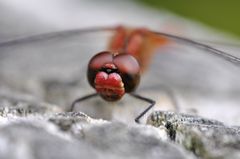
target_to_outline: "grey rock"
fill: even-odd
[[[164,124],[166,122],[176,123],[193,124],[213,125],[224,125],[223,123],[216,120],[211,119],[207,119],[199,116],[186,114],[178,114],[173,112],[163,111],[154,111],[149,117],[147,122],[152,125],[157,127]]]
[[[193,116],[184,114],[176,114],[172,112],[165,112],[157,111],[152,114],[148,119],[147,123],[154,126],[159,127],[165,127],[167,130],[169,138],[175,142],[184,146],[186,149],[191,151],[198,156],[206,159],[211,158],[240,158],[240,153],[239,151],[240,147],[240,134],[239,127],[235,126],[233,127],[227,126],[220,122],[214,120],[202,118],[197,116]]]
[[[0,118],[0,158],[16,159],[20,158],[35,159],[41,158],[48,159],[60,159],[67,158],[71,159],[80,158],[101,158],[99,159],[110,158],[116,159],[127,158],[135,159],[140,158],[161,158],[172,159],[176,158],[183,159],[192,159],[196,158],[183,148],[168,141],[160,131],[152,126],[138,125],[128,125],[121,123],[113,123],[101,120],[95,120],[82,113],[76,113],[70,112],[68,113],[63,113],[51,114],[44,116],[8,117],[8,122],[4,122],[4,117]]]
[[[167,159],[176,158],[196,158],[180,147],[175,145],[170,142],[163,141],[159,132],[151,127],[141,126],[129,126],[124,124],[118,123],[106,123],[102,125],[88,127],[82,130],[84,139],[93,145],[95,145],[101,152],[106,153],[112,153],[121,158],[163,158]]]
[[[111,123],[103,120],[97,120],[93,119],[82,113],[68,112],[70,113],[62,113],[56,114],[50,117],[49,120],[58,126],[62,130],[69,132],[78,139],[86,141],[88,143],[103,154],[107,155],[108,154],[113,156],[113,158],[177,158],[195,158],[191,154],[180,147],[175,145],[170,142],[166,141],[165,133],[160,133],[157,129],[148,126],[134,125],[127,125],[122,123],[116,122]]]
[[[57,112],[62,112],[63,110],[59,107],[58,106],[46,103],[32,99],[29,99],[28,96],[20,95],[15,95],[15,97],[12,93],[12,95],[0,95],[0,116],[7,116],[11,115],[20,116],[25,116],[37,114],[41,114]]]
[[[96,152],[87,144],[83,141],[75,141],[66,135],[62,134],[52,125],[46,122],[34,120],[32,121],[26,120],[28,121],[20,120],[15,123],[12,123],[1,127],[0,130],[0,158],[5,159],[18,159],[22,158],[29,159],[63,159],[70,158],[68,159],[87,158],[98,158]]]
[[[195,125],[179,125],[176,132],[176,137],[175,141],[178,143],[182,144],[184,146],[188,149],[192,151],[197,155],[204,158],[225,158],[229,159],[236,158],[240,158],[240,151],[239,153],[240,145],[240,138],[239,131],[231,127],[223,126],[217,126],[211,125],[213,126]]]
[[[61,130],[66,131],[70,131],[73,125],[77,123],[90,123],[92,119],[85,114],[80,112],[69,112],[67,113],[58,113],[51,116],[50,116],[48,120],[58,126]]]

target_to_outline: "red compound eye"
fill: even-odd
[[[97,73],[102,69],[104,65],[108,63],[112,63],[113,59],[113,55],[109,52],[105,51],[99,53],[94,56],[93,56],[88,65],[88,69],[87,74],[88,80],[91,86],[95,88],[94,81]]]
[[[131,92],[135,90],[138,85],[140,81],[140,67],[137,60],[132,56],[128,54],[120,54],[116,56],[115,56],[113,60],[113,62],[116,66],[120,75],[122,78],[124,85],[126,93],[127,92]]]

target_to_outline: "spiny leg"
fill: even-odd
[[[156,102],[154,100],[138,95],[139,94],[130,93],[130,95],[141,100],[148,102],[150,105],[141,113],[135,118],[135,122],[137,123],[141,123],[139,121],[150,109],[154,106]]]
[[[71,104],[70,111],[73,111],[75,107],[76,104],[80,102],[88,99],[94,97],[98,95],[98,93],[92,93],[94,94],[90,94],[77,99]]]
[[[166,96],[167,94],[167,96],[171,102],[173,106],[175,112],[179,112],[180,110],[180,108],[179,103],[177,99],[176,94],[170,86],[164,84],[160,84],[156,87],[157,86],[149,86],[146,88],[153,90],[157,88],[157,89],[162,91]],[[143,87],[142,89],[144,89]]]

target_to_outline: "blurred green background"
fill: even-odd
[[[137,0],[146,5],[147,5],[160,9],[166,9],[184,17],[199,21],[208,25],[226,32],[229,32],[239,37],[240,37],[240,0]]]

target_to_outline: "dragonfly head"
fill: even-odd
[[[123,54],[125,53],[118,54],[106,51],[98,53],[94,56],[93,56],[88,65],[88,74],[87,72],[88,80],[89,82],[92,87],[95,88],[102,98],[108,101],[116,101],[122,98],[122,96],[126,93],[132,92],[135,90],[139,83],[140,79],[140,68],[138,63],[136,59],[132,56],[128,54]]]

